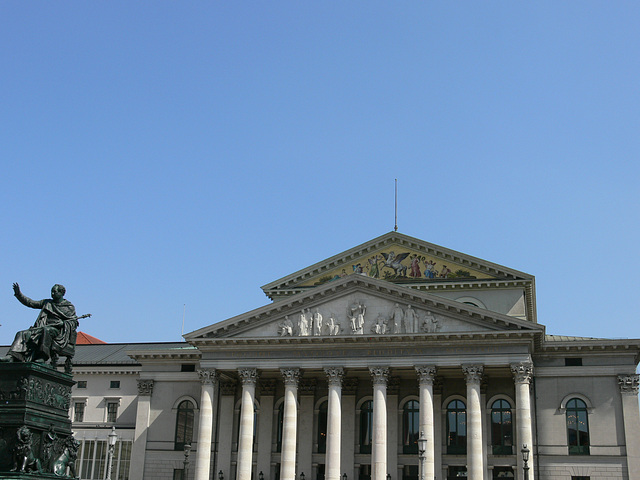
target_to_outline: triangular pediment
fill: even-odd
[[[355,275],[360,275],[410,287],[428,286],[465,282],[488,283],[499,281],[533,281],[533,276],[408,236],[395,232],[391,232],[261,287],[266,295],[275,300]]]
[[[196,344],[201,340],[233,338],[240,339],[279,339],[336,337],[349,338],[434,335],[464,333],[472,334],[514,330],[544,331],[544,327],[511,317],[443,298],[426,292],[416,291],[381,280],[357,275],[339,279],[310,290],[185,335],[187,341]]]

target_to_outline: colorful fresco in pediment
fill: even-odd
[[[396,282],[419,283],[448,280],[477,279],[486,279],[495,278],[487,274],[458,265],[456,263],[408,249],[391,246],[368,256],[364,256],[330,272],[307,282],[301,286],[317,286],[350,275],[357,274]]]

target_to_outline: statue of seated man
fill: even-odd
[[[13,283],[15,297],[25,306],[41,310],[34,325],[28,329],[17,333],[6,357],[0,360],[5,361],[34,362],[43,363],[51,359],[54,366],[61,351],[68,345],[70,340],[71,330],[75,331],[78,324],[75,308],[72,303],[62,297],[67,292],[64,286],[57,284],[51,288],[51,299],[45,299],[37,301],[30,299],[22,294],[18,283]]]

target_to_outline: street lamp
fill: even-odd
[[[391,480],[391,475],[388,473],[387,472],[386,479],[387,480]]]
[[[185,444],[184,447],[184,459],[183,463],[184,467],[183,472],[183,479],[186,480],[188,477],[189,463],[189,456],[191,448],[191,444]]]
[[[300,476],[300,480],[305,480],[305,476],[304,472],[301,472]]]
[[[118,437],[114,426],[113,425],[112,430],[108,436],[108,460],[107,469],[106,480],[111,480],[112,466],[115,447]]]
[[[528,473],[529,469],[528,462],[529,458],[530,450],[528,449],[526,444],[523,444],[523,447],[521,451],[522,455],[523,462],[523,466],[524,480],[528,480]]]
[[[423,431],[421,431],[417,442],[418,444],[418,450],[419,460],[420,472],[419,476],[420,480],[425,480],[425,468],[426,456],[427,440]]]
[[[259,478],[259,480],[264,480],[264,473],[261,471],[260,471],[258,476]]]
[[[220,470],[218,474],[218,479],[220,480],[224,480],[224,475],[222,470]]]
[[[342,480],[347,480],[347,474],[345,473],[343,473]]]

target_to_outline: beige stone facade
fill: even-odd
[[[148,480],[181,478],[185,443],[192,444],[188,478],[239,480],[397,480],[464,478],[474,479],[525,478],[522,444],[531,451],[526,470],[529,479],[580,480],[601,478],[640,479],[640,423],[637,369],[640,341],[548,336],[536,316],[535,279],[530,275],[392,232],[262,287],[273,303],[187,334],[185,344],[142,344],[122,346],[123,364],[110,364],[103,345],[85,346],[76,363],[76,380],[87,381],[87,390],[74,388],[74,403],[86,401],[86,418],[73,423],[78,437],[100,439],[113,422],[123,438],[132,442],[127,479]],[[122,396],[100,390],[95,385],[120,378]],[[117,421],[106,422],[106,405],[120,396]],[[417,439],[422,435],[428,442],[419,456]]]

